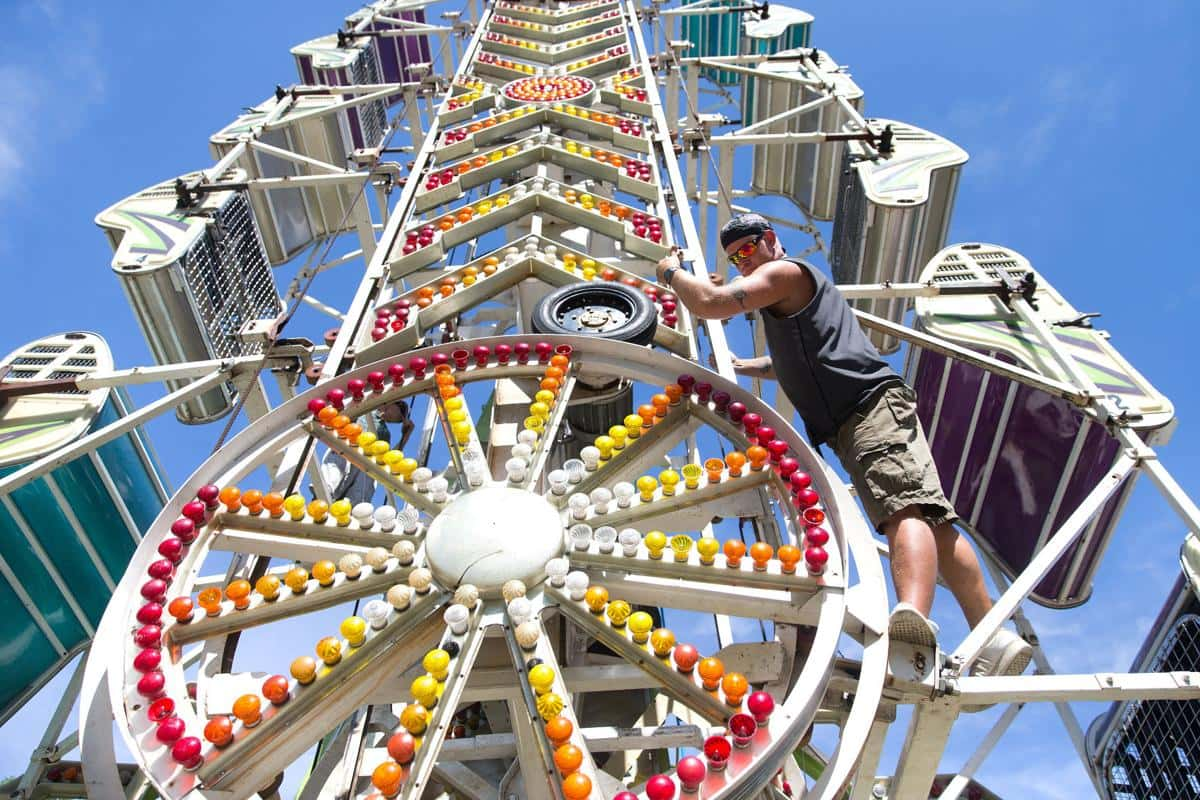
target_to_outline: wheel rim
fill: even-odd
[[[833,536],[824,547],[829,561],[821,577],[806,576],[806,562],[801,560],[795,575],[785,575],[779,558],[765,560],[766,570],[759,573],[749,566],[750,556],[744,556],[746,567],[732,570],[718,553],[710,565],[702,564],[694,538],[686,562],[674,562],[673,543],[668,543],[661,558],[652,558],[648,540],[639,545],[634,556],[624,556],[622,545],[595,534],[601,528],[637,528],[645,535],[651,523],[675,531],[664,519],[743,492],[770,491],[788,502],[788,512],[779,517],[784,527],[804,524],[776,468],[756,472],[745,466],[742,477],[731,479],[728,466],[714,485],[700,478],[695,489],[685,488],[692,475],[678,481],[675,496],[664,496],[661,486],[648,495],[654,499],[644,504],[636,494],[623,509],[614,500],[606,501],[612,508],[604,514],[597,514],[597,495],[592,494],[584,508],[570,497],[579,491],[535,493],[532,488],[547,471],[552,449],[535,447],[524,475],[496,485],[472,487],[469,480],[455,493],[431,480],[428,495],[390,476],[390,469],[365,456],[314,418],[308,404],[325,396],[336,383],[351,399],[356,381],[367,385],[361,401],[346,400],[346,415],[358,417],[387,402],[424,395],[436,389],[432,366],[441,359],[449,363],[455,386],[464,387],[481,381],[545,375],[546,364],[537,363],[540,342],[530,337],[505,337],[414,351],[401,360],[408,373],[400,385],[388,379],[382,392],[374,392],[369,383],[392,364],[384,361],[357,370],[285,404],[242,434],[200,468],[152,528],[131,566],[124,586],[135,587],[113,611],[131,622],[122,629],[135,631],[119,646],[106,650],[110,675],[124,675],[124,682],[112,685],[116,714],[127,743],[164,796],[182,796],[191,791],[224,790],[246,795],[269,783],[278,770],[313,743],[302,735],[304,729],[322,722],[328,730],[345,716],[341,712],[375,700],[366,686],[383,674],[410,671],[429,651],[453,643],[449,650],[457,650],[447,669],[446,680],[436,682],[441,700],[426,712],[428,730],[413,762],[398,768],[401,796],[417,796],[426,783],[472,665],[489,630],[502,629],[517,672],[524,702],[531,717],[540,714],[537,689],[531,686],[523,669],[529,656],[557,662],[544,627],[547,616],[560,615],[648,674],[656,686],[713,725],[728,724],[731,713],[747,711],[745,696],[739,706],[725,702],[727,694],[705,692],[695,669],[686,674],[655,655],[653,644],[635,641],[645,620],[631,627],[627,619],[629,609],[617,601],[679,608],[711,611],[715,603],[736,602],[737,596],[753,596],[760,609],[760,616],[780,624],[802,622],[816,626],[814,644],[797,679],[746,750],[737,749],[724,772],[707,772],[705,797],[736,797],[751,794],[773,775],[781,759],[793,747],[810,724],[823,693],[845,618],[844,598],[846,546],[841,530],[841,507],[850,507],[842,489],[827,480],[818,460],[773,411],[733,385],[684,361],[631,345],[585,337],[554,337],[549,344],[573,348],[558,400],[543,420],[548,431],[561,420],[574,379],[589,372],[603,374],[619,368],[633,379],[651,385],[668,383],[681,372],[689,371],[702,383],[710,383],[710,402],[701,402],[695,393],[676,406],[668,406],[660,424],[648,427],[640,440],[632,442],[596,472],[586,472],[574,490],[612,489],[615,483],[635,480],[647,456],[659,455],[686,435],[688,428],[676,419],[682,416],[712,427],[743,450],[750,441],[741,426],[716,411],[711,399],[718,392],[728,392],[776,431],[780,458],[795,458],[800,470],[809,471]],[[186,676],[179,663],[183,649],[201,641],[214,652],[228,634],[253,630],[272,621],[295,618],[356,599],[379,599],[390,587],[406,582],[426,592],[409,591],[405,610],[388,610],[378,630],[357,631],[353,625],[343,628],[336,648],[326,642],[326,650],[341,649],[343,657],[306,686],[288,675],[288,659],[278,658],[274,670],[285,678],[255,691],[263,720],[250,727],[232,719],[233,743],[221,749],[203,740],[202,730],[222,708],[213,708],[228,700],[228,685],[257,686],[238,675],[226,676],[211,667],[206,675],[211,686],[201,689],[199,708],[186,701]],[[243,481],[275,454],[311,436],[320,445],[336,447],[372,475],[386,482],[398,498],[420,511],[418,523],[411,533],[401,533],[412,514],[403,514],[394,532],[384,532],[377,521],[364,528],[354,520],[343,526],[330,519],[318,523],[305,506],[293,521],[293,510],[284,510],[278,520],[265,511],[256,517],[205,495],[204,486],[226,487]],[[463,563],[459,552],[438,553],[431,540],[457,528],[449,522],[437,522],[445,512],[449,521],[457,499],[472,503],[473,491],[521,492],[542,500],[532,501],[520,518],[528,523],[540,501],[554,511],[541,514],[540,526],[558,525],[558,545],[553,545],[553,533],[540,536],[539,543],[566,558],[568,571],[586,575],[588,584],[605,586],[611,596],[605,604],[581,590],[578,576],[558,586],[548,581],[525,561],[520,565],[505,563],[502,555],[493,574],[478,574],[484,590],[478,602],[447,624],[442,617],[463,587],[447,585]],[[147,573],[163,560],[158,550],[174,525],[186,509],[195,516],[197,491],[213,506],[204,510],[195,540],[186,546],[173,576],[163,581],[168,585],[150,590],[165,607],[176,597],[186,596],[199,603],[192,590],[205,562],[223,548],[235,551],[235,565],[249,553],[300,560],[316,575],[317,560],[333,560],[343,567],[304,582],[304,594],[292,595],[282,587],[279,599],[267,602],[259,592],[245,592],[247,609],[237,611],[229,596],[244,594],[227,582],[216,615],[208,618],[199,606],[191,623],[174,622],[167,612],[162,615],[160,640],[166,647],[158,646],[144,629]],[[471,476],[484,450],[472,431],[452,427],[446,400],[439,395],[434,401],[445,425],[454,474]],[[572,711],[560,668],[555,666],[549,692],[568,701],[562,715],[572,722],[575,744],[582,753],[581,771],[598,787],[596,769]],[[172,700],[184,734],[165,745],[156,737],[162,726],[146,716],[158,693]],[[497,582],[502,587],[506,569],[526,580],[529,620],[521,620],[521,603],[514,612],[497,593]],[[503,529],[507,515],[483,510],[498,503],[479,502],[465,517],[472,527],[491,524]],[[571,527],[587,523],[593,529],[584,549],[574,550]],[[539,723],[538,751],[554,775],[553,752]],[[509,356],[507,365],[498,364],[501,350],[519,351],[524,345],[530,354],[527,364],[517,364],[517,356]],[[149,670],[134,661],[145,651],[158,651],[162,663]],[[668,590],[666,585],[681,577],[689,581],[690,600]],[[355,560],[341,561],[352,553],[369,561],[358,578],[348,577]],[[407,565],[395,557],[395,549],[401,541],[409,542],[413,557]],[[380,555],[370,549],[390,544],[389,555],[376,573],[369,564]],[[371,792],[368,766],[357,786],[359,795]],[[551,779],[551,796],[565,796],[562,778]],[[462,353],[474,353],[475,359],[487,347],[487,359],[465,365]],[[179,743],[194,736],[198,741],[197,754]],[[425,361],[424,378],[414,378],[413,365]],[[281,705],[271,705],[270,692],[283,699]],[[413,697],[396,697],[395,702],[412,704]],[[322,707],[340,710],[338,714],[321,714]],[[382,768],[384,789],[391,773]],[[473,598],[458,596],[460,607]],[[671,772],[666,778],[678,784],[678,776]],[[466,368],[453,370],[456,358]],[[541,445],[554,437],[547,435],[538,440]],[[329,586],[320,586],[321,578],[329,578]],[[363,633],[362,644],[354,645],[359,633]],[[707,677],[712,678],[714,668],[710,663]],[[728,688],[737,691],[736,679]],[[608,544],[612,552],[600,552]],[[533,637],[533,649],[525,647]],[[253,714],[242,714],[248,722]]]

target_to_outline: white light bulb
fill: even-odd
[[[568,506],[571,512],[573,519],[582,520],[586,518],[588,508],[590,505],[590,500],[587,494],[581,493],[574,493],[568,499]]]
[[[533,191],[544,191],[546,183],[544,179],[540,178],[535,178],[531,184]]]
[[[523,443],[519,443],[511,447],[511,455],[513,459],[520,459],[527,465],[532,459],[533,449],[528,445]]]
[[[553,261],[556,255],[558,250],[557,246],[551,244],[544,247],[544,251],[547,259]]]
[[[538,248],[538,242],[536,238],[529,238],[524,245],[524,249],[527,256],[531,256],[535,255]]]
[[[470,616],[470,611],[465,606],[458,604],[452,604],[446,610],[443,616],[444,621],[454,635],[460,636],[466,633]]]
[[[552,494],[558,496],[566,495],[568,484],[567,472],[562,469],[557,469],[547,473],[547,480]]]
[[[389,604],[398,611],[402,611],[408,608],[411,602],[413,591],[409,586],[401,584],[396,584],[389,589],[386,594],[386,599]]]
[[[378,599],[373,599],[364,604],[361,610],[361,615],[370,625],[373,629],[377,630],[383,628],[386,624],[392,608],[388,602]]]
[[[509,483],[519,483],[524,481],[527,473],[527,464],[524,459],[518,458],[511,458],[505,462],[505,469]]]
[[[397,512],[395,508],[387,505],[376,507],[372,514],[375,522],[383,532],[391,532],[394,528],[396,524]]]
[[[582,460],[578,459],[569,459],[563,463],[563,469],[567,472],[568,480],[571,484],[576,484],[583,480],[585,470],[585,466]]]
[[[402,540],[395,543],[392,548],[392,554],[398,559],[400,566],[407,566],[411,564],[415,556],[415,545],[412,541]]]
[[[382,547],[375,547],[368,550],[364,557],[365,563],[376,573],[383,572],[386,568],[390,555],[387,549]]]
[[[507,604],[507,612],[511,622],[514,626],[518,626],[530,620],[533,612],[533,607],[531,602],[527,598],[523,597],[516,597]]]
[[[565,588],[572,600],[578,601],[583,599],[589,584],[589,579],[587,574],[581,571],[572,571],[567,574],[565,578]]]
[[[527,445],[532,448],[536,443],[538,439],[538,435],[536,431],[524,429],[518,433],[517,438],[518,443]]]
[[[601,451],[596,446],[586,446],[580,452],[580,457],[583,461],[586,471],[595,471],[598,467],[601,455]]]
[[[412,481],[418,491],[423,493],[429,491],[429,483],[433,478],[433,471],[426,467],[419,467],[413,471],[411,477]]]
[[[346,575],[349,580],[357,579],[361,573],[363,565],[363,561],[362,557],[355,553],[348,553],[340,558],[338,562],[338,569]]]
[[[617,533],[616,529],[610,526],[602,526],[594,530],[593,537],[598,544],[600,552],[605,554],[612,553],[614,549],[614,544],[617,538]]]
[[[560,557],[551,560],[547,562],[545,569],[548,578],[552,586],[558,587],[562,587],[564,583],[564,579],[570,568],[568,558]]]
[[[632,498],[636,491],[634,484],[627,482],[620,482],[613,486],[613,492],[618,508],[626,508],[630,507]]]
[[[417,568],[410,573],[408,579],[409,585],[419,594],[424,594],[428,592],[432,584],[433,578],[432,573],[427,568]]]
[[[351,511],[351,515],[361,529],[370,529],[374,521],[373,517],[374,507],[370,502],[363,502],[354,505]]]
[[[608,489],[604,487],[599,487],[590,492],[590,499],[593,505],[596,514],[606,514],[609,509],[609,504],[613,498],[613,493]]]
[[[487,475],[487,469],[485,465],[477,461],[465,463],[464,467],[468,483],[471,487],[476,488],[481,486],[485,483]]]
[[[592,536],[592,531],[591,527],[585,524],[579,524],[571,527],[568,532],[573,548],[578,551],[587,551],[590,545]]]
[[[448,492],[449,482],[445,477],[441,476],[433,477],[429,482],[429,491],[431,495],[431,499],[436,503],[445,503],[448,499]]]
[[[535,647],[540,636],[540,625],[532,621],[526,621],[517,626],[514,632],[514,635],[520,647],[525,650],[533,650]]]
[[[417,508],[411,505],[406,504],[397,514],[397,518],[402,528],[403,532],[410,535],[415,533],[418,528],[420,514]]]
[[[636,556],[642,539],[640,532],[635,529],[628,528],[621,531],[618,536],[618,541],[622,549],[623,556],[632,557]]]
[[[453,598],[454,603],[464,606],[469,609],[473,609],[479,600],[479,591],[477,587],[471,584],[463,584],[454,591]]]

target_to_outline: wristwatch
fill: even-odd
[[[678,267],[669,267],[664,270],[662,278],[663,282],[666,286],[671,287],[671,285],[674,273],[678,271]]]

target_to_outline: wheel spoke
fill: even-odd
[[[413,800],[421,797],[439,757],[443,743],[451,727],[454,715],[485,636],[485,616],[490,621],[491,614],[485,614],[484,604],[480,602],[472,615],[467,629],[462,635],[455,635],[448,630],[444,641],[453,641],[460,648],[457,656],[451,662],[448,675],[439,690],[440,694],[437,705],[430,716],[425,734],[417,739],[416,754],[411,765],[406,771],[401,796],[402,800]]]
[[[461,408],[455,409],[456,413],[460,412],[465,419],[458,424],[465,424],[465,435],[461,436],[454,431],[449,417],[451,412],[447,407],[445,399],[435,392],[434,400],[441,428],[445,438],[452,465],[458,477],[459,488],[463,491],[469,491],[471,487],[466,476],[465,462],[468,457],[466,451],[473,450],[481,455],[483,451],[471,419],[470,409],[460,388],[460,393],[456,398]]]
[[[698,425],[689,413],[690,404],[683,404],[673,409],[650,429],[641,433],[636,439],[628,440],[626,446],[598,468],[584,477],[582,481],[571,489],[572,493],[580,492],[587,493],[604,484],[611,484],[644,471],[661,462],[662,457],[685,438]],[[566,495],[550,500],[561,508],[566,502]]]
[[[367,456],[318,425],[310,422],[303,424],[309,433],[343,456],[352,465],[365,472],[392,493],[431,517],[437,516],[443,506],[434,502],[426,496],[404,482]]]
[[[730,478],[725,472],[720,482],[709,484],[703,478],[696,489],[684,489],[681,482],[673,495],[664,496],[661,488],[655,490],[652,500],[644,502],[638,494],[630,498],[630,506],[624,509],[618,508],[601,515],[595,514],[594,507],[589,507],[587,523],[594,525],[607,525],[618,529],[637,526],[647,521],[690,509],[737,494],[765,486],[771,482],[773,473],[769,468],[745,473],[738,478]]]
[[[577,383],[574,366],[572,367],[558,396],[549,418],[535,445],[532,462],[522,485],[525,488],[536,488],[544,470]]]
[[[524,703],[542,762],[540,771],[533,765],[523,764],[526,783],[543,780],[543,775],[557,776],[559,771],[554,758],[555,746],[548,737],[544,725],[547,716],[563,717],[571,723],[571,733],[568,742],[578,748],[582,755],[582,762],[577,769],[592,782],[593,791],[600,797],[598,772],[574,710],[574,704],[562,678],[562,667],[551,645],[549,636],[539,617],[535,623],[540,631],[533,648],[523,648],[518,640],[513,625],[505,625],[504,632]],[[553,668],[553,681],[542,697],[552,694],[562,699],[562,709],[555,715],[542,715],[538,706],[539,695],[530,683],[527,663],[532,657]],[[561,782],[553,777],[549,779],[551,795],[559,800],[563,798]]]
[[[443,623],[436,613],[447,599],[446,593],[433,590],[424,595],[417,595],[405,611],[395,612],[393,618],[382,630],[370,632],[363,645],[349,650],[336,666],[322,669],[308,686],[292,685],[291,697],[284,705],[267,708],[259,725],[235,735],[235,740],[199,769],[198,776],[205,788],[227,792],[232,796],[250,796],[325,735],[331,727],[365,702],[375,684],[389,675],[402,670],[421,655],[415,651]]]
[[[420,540],[411,535],[384,532],[378,528],[362,528],[357,521],[352,520],[346,525],[339,525],[332,517],[321,523],[312,522],[310,517],[305,522],[262,515],[255,516],[244,513],[223,512],[215,515],[212,523],[218,531],[233,531],[252,534],[258,533],[287,538],[344,545],[345,552],[356,552],[374,547],[383,547],[389,549],[402,538]]]
[[[168,643],[181,646],[194,642],[228,635],[266,624],[300,616],[373,595],[381,594],[393,585],[405,581],[413,566],[399,566],[394,559],[390,559],[384,571],[375,573],[366,568],[362,576],[352,580],[342,572],[336,573],[330,586],[322,586],[314,577],[308,580],[302,594],[296,594],[286,586],[279,588],[277,598],[269,601],[256,591],[249,596],[249,608],[235,609],[232,600],[223,600],[220,615],[203,617],[186,624],[172,624],[165,633]]]
[[[593,613],[583,601],[572,601],[565,591],[549,586],[545,590],[558,604],[563,613],[577,624],[589,635],[650,675],[666,693],[693,710],[713,724],[723,724],[735,709],[726,705],[715,694],[704,688],[695,672],[683,673],[672,667],[666,659],[656,656],[648,643],[640,644],[633,641],[627,626],[615,627],[607,617]]]

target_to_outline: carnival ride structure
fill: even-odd
[[[468,2],[463,12],[413,0],[379,0],[345,17],[336,32],[293,47],[300,82],[249,108],[210,139],[215,164],[142,190],[96,216],[114,250],[112,265],[158,365],[117,371],[100,337],[77,332],[38,340],[5,359],[3,420],[12,471],[0,477],[6,622],[37,650],[4,698],[6,714],[80,649],[91,646],[26,773],[8,787],[19,796],[271,798],[286,786],[305,798],[367,796],[504,798],[995,797],[971,778],[1026,702],[1051,702],[1104,797],[1200,796],[1193,769],[1200,716],[1194,543],[1157,627],[1130,674],[1057,675],[1020,606],[1082,604],[1136,476],[1144,472],[1193,531],[1200,513],[1153,453],[1174,428],[1174,408],[1015,249],[946,240],[967,152],[914,124],[865,116],[865,90],[812,40],[813,17],[799,10],[733,1]],[[754,208],[807,244],[803,255],[825,260],[880,350],[904,355],[941,476],[1002,593],[989,615],[946,653],[887,640],[886,549],[872,535],[847,487],[794,428],[791,404],[735,381],[725,326],[763,346],[761,328],[694,318],[654,276],[654,263],[678,246],[690,271],[707,276],[713,231],[734,213]],[[169,498],[139,425],[172,408],[183,425],[225,420],[216,449]],[[970,668],[994,630],[1011,617],[1035,646],[1035,675],[974,677]],[[960,713],[1006,704],[980,748],[955,775],[937,774],[946,742]],[[286,328],[302,305],[338,320],[323,345]],[[895,768],[880,767],[884,740],[901,706],[913,708]],[[121,385],[162,380],[169,394],[136,411],[122,401]],[[82,772],[57,762],[76,740],[59,736],[78,692]],[[1069,701],[1114,700],[1085,740]],[[359,264],[353,299],[337,310],[317,296]],[[84,555],[60,564],[42,537],[74,534]],[[740,126],[719,112],[734,101]]]

